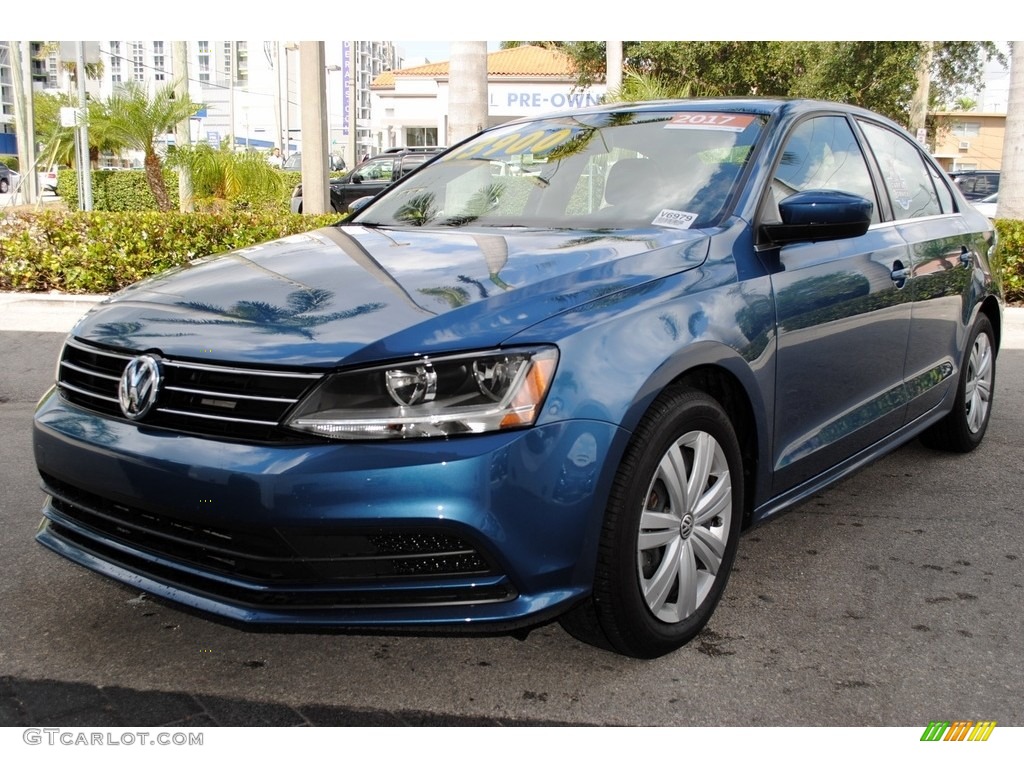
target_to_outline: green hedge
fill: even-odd
[[[38,213],[12,213],[0,219],[0,290],[48,291],[57,290],[72,293],[105,293],[117,290],[141,279],[200,257],[249,246],[336,223],[339,219],[337,213],[315,216],[276,212],[181,213],[141,212],[71,212],[51,210]]]
[[[140,169],[98,170],[92,172],[93,206],[94,211],[136,211],[157,210],[157,205],[145,177],[145,171]],[[253,209],[267,207],[278,208],[283,212],[290,211],[291,190],[301,182],[301,172],[281,171],[284,192],[278,199],[266,199],[254,194],[243,195],[235,206]],[[65,202],[69,209],[75,209],[79,207],[77,171],[69,169],[60,171],[58,175],[58,194]],[[179,201],[177,171],[164,168],[163,175],[166,187],[173,206],[177,209]]]

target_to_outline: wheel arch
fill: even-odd
[[[750,526],[753,510],[757,507],[758,488],[767,488],[771,485],[763,470],[772,464],[768,460],[771,431],[768,416],[770,410],[766,402],[773,396],[770,390],[764,395],[766,383],[770,388],[775,380],[766,367],[757,372],[733,348],[711,343],[696,344],[686,350],[685,359],[673,365],[666,363],[650,379],[647,386],[634,403],[628,418],[629,427],[631,431],[662,392],[668,387],[679,384],[707,394],[718,402],[728,415],[738,438],[744,466],[744,504],[743,527]]]
[[[1002,323],[1002,312],[998,301],[995,296],[989,295],[983,301],[978,313],[986,315],[990,322],[995,336],[995,352],[997,357],[1001,345]]]

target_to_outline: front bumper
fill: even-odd
[[[471,627],[493,629],[539,622],[564,610],[589,592],[609,480],[627,436],[603,421],[570,421],[517,432],[446,440],[284,445],[234,443],[152,429],[97,414],[69,404],[53,391],[39,404],[34,427],[34,454],[48,497],[38,541],[71,560],[144,591],[223,618],[253,624],[315,628]]]

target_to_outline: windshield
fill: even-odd
[[[545,119],[505,126],[488,132],[431,163],[407,181],[396,186],[357,215],[353,222],[369,226],[422,226],[441,227],[484,226],[562,227],[572,229],[659,227],[682,229],[714,225],[723,215],[766,118],[748,113],[677,110],[653,113],[620,111]]]

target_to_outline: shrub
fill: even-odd
[[[1009,304],[1024,302],[1024,221],[1003,219],[998,219],[995,223],[999,238],[999,245],[993,269],[1002,277],[1004,293]]]
[[[19,160],[17,156],[9,155],[0,155],[0,163],[4,164],[12,171],[18,172],[19,168]]]
[[[93,211],[136,211],[157,210],[157,204],[145,178],[145,170],[127,169],[125,170],[100,170],[92,171]],[[58,176],[58,195],[63,198],[68,208],[75,209],[79,207],[77,170],[61,170]],[[175,172],[165,169],[163,173],[168,192],[174,205],[178,206],[177,177]]]
[[[94,211],[157,211],[157,204],[145,178],[145,171],[141,169],[124,170],[100,170],[92,172],[93,206]],[[282,190],[272,194],[257,192],[243,192],[232,206],[218,206],[207,200],[198,199],[195,206],[197,210],[218,210],[226,208],[242,210],[274,208],[287,213],[290,209],[291,190],[302,181],[300,172],[278,171],[282,180]],[[58,177],[58,193],[71,210],[79,207],[77,172],[73,170],[61,170]],[[178,206],[178,179],[176,170],[164,169],[165,182],[174,207]]]
[[[290,234],[295,234],[335,223],[340,219],[337,214],[310,216],[278,212],[245,212],[180,214],[176,212],[90,212],[46,210],[38,213],[13,213],[0,220],[0,290],[58,290],[73,293],[104,293],[114,291],[171,267],[186,264],[193,259],[253,245]]]

